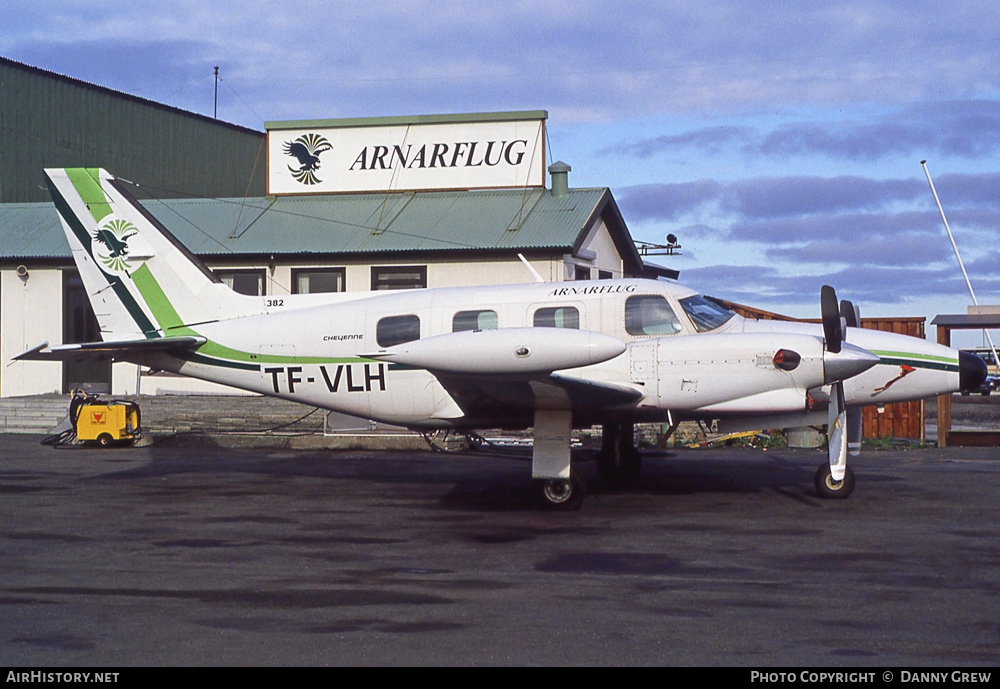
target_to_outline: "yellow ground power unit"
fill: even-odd
[[[75,423],[77,439],[81,441],[92,441],[102,446],[133,441],[141,435],[139,406],[133,402],[117,400],[103,401],[89,399],[84,403],[79,405]]]

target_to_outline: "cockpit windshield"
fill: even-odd
[[[736,314],[702,295],[696,295],[680,300],[680,304],[695,326],[698,332],[706,332],[716,329],[732,318]]]

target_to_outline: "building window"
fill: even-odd
[[[380,347],[389,347],[411,341],[418,340],[420,336],[420,321],[417,315],[402,315],[382,318],[377,322],[376,337],[377,342]]]
[[[329,268],[327,269],[292,269],[292,294],[302,294],[340,292],[345,291],[345,268]]]
[[[588,267],[577,265],[574,268],[574,280],[591,280],[591,269]]]
[[[626,301],[625,310],[625,323],[627,333],[640,336],[653,336],[672,335],[681,331],[680,322],[663,296],[651,295],[638,295],[629,297]]]
[[[579,329],[580,325],[579,318],[579,312],[575,307],[567,306],[561,307],[541,308],[535,311],[532,324],[536,327],[551,327],[560,328]]]
[[[384,290],[426,288],[427,284],[427,266],[390,266],[386,267],[371,267],[371,287],[372,291]]]
[[[496,312],[492,310],[473,310],[471,311],[461,311],[455,314],[453,318],[453,332],[476,330],[492,330],[498,328],[498,317]]]
[[[262,296],[264,293],[265,275],[264,270],[218,270],[214,271],[221,281],[236,292],[241,294],[253,296]]]
[[[613,275],[611,271],[599,270],[598,273],[598,280],[612,279]]]

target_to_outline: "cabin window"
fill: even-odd
[[[461,311],[455,314],[453,318],[453,332],[467,331],[472,330],[492,330],[498,328],[498,317],[496,312],[492,310],[472,310],[468,311]]]
[[[423,266],[387,266],[371,268],[371,287],[373,291],[385,290],[427,288],[427,266]]]
[[[681,306],[690,318],[698,332],[706,332],[715,329],[722,325],[735,315],[733,312],[708,298],[701,295],[697,295],[680,300]]]
[[[653,336],[672,335],[678,333],[681,329],[679,320],[664,297],[657,295],[637,295],[627,298],[625,308],[625,320],[626,330],[628,334],[640,336]]]
[[[253,296],[260,296],[264,295],[265,275],[263,270],[216,270],[215,273],[222,282],[236,292],[241,294]]]
[[[534,327],[550,327],[559,328],[580,329],[579,311],[575,307],[569,306],[551,307],[541,308],[535,311],[533,319],[533,323]]]
[[[345,291],[345,268],[316,268],[314,269],[292,269],[292,291],[296,294],[329,293]]]
[[[417,315],[402,315],[382,318],[378,321],[376,331],[376,339],[379,347],[389,347],[411,341],[418,340],[420,336],[420,321]]]

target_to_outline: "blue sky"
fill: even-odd
[[[815,315],[824,282],[861,304],[863,314],[925,316],[963,312],[970,300],[919,162],[926,158],[980,302],[1000,304],[1000,7],[996,0],[886,2],[826,0],[822,3],[705,0],[692,2],[352,2],[262,2],[67,0],[5,0],[0,55],[202,114],[212,114],[215,64],[220,67],[219,118],[255,128],[271,120],[547,109],[550,159],[571,164],[570,185],[610,187],[635,238],[658,243],[670,232],[681,238],[683,256],[657,260],[681,271],[681,282],[708,293],[791,315]]]

